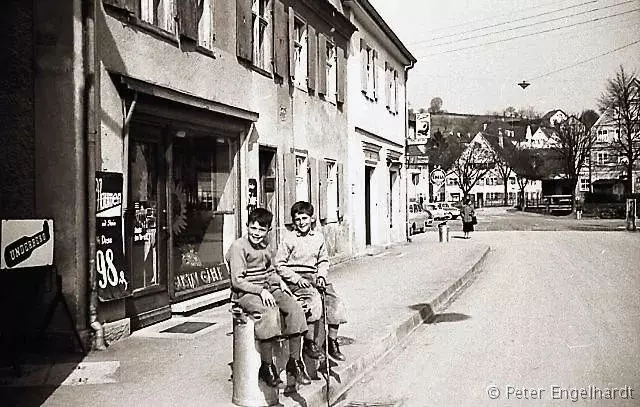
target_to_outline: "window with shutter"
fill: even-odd
[[[394,113],[398,113],[398,72],[397,70],[393,70],[393,77],[392,98],[392,103],[393,111]]]
[[[318,174],[319,182],[319,208],[317,209],[319,217],[319,219],[323,220],[327,219],[327,215],[328,211],[327,209],[328,195],[328,166],[329,162],[324,160],[320,160],[319,165],[319,176]]]
[[[337,65],[337,78],[336,101],[339,103],[344,103],[345,101],[346,84],[347,80],[347,62],[345,54],[345,50],[340,47],[337,47],[337,57],[336,61]]]
[[[252,60],[254,65],[264,70],[268,68],[270,61],[268,57],[269,53],[268,52],[268,32],[270,16],[269,9],[269,0],[252,0]]]
[[[294,51],[293,58],[294,68],[294,84],[299,87],[305,90],[307,89],[308,48],[307,43],[307,26],[301,19],[295,18],[294,21],[293,37]]]
[[[236,51],[238,58],[240,58],[251,62],[253,57],[252,40],[253,36],[252,31],[252,0],[236,0]]]
[[[338,220],[338,166],[336,162],[330,161],[326,161],[326,174],[327,176],[326,181],[327,185],[326,192],[326,208],[327,206],[326,216],[327,222],[336,221]]]
[[[317,90],[318,94],[323,95],[327,94],[327,78],[326,74],[327,54],[327,41],[325,36],[321,32],[318,36],[318,83]]]
[[[385,105],[389,110],[391,106],[391,89],[392,85],[391,76],[391,68],[389,63],[385,61]]]
[[[275,1],[274,6],[274,17],[273,28],[274,32],[273,49],[275,64],[274,63],[275,74],[282,78],[286,78],[289,72],[288,45],[289,40],[288,33],[288,15],[284,4],[280,1]]]
[[[337,176],[337,188],[336,186],[338,197],[338,215],[339,219],[344,218],[346,211],[346,199],[347,187],[344,181],[344,175],[343,164],[337,162],[336,166]]]
[[[292,206],[296,201],[296,157],[295,153],[284,153],[283,158],[283,169],[284,173],[281,179],[284,179],[284,189],[283,210],[285,214],[289,214]],[[291,223],[290,215],[284,215],[285,223]]]
[[[309,25],[307,27],[308,36],[307,34],[308,52],[308,76],[307,85],[310,90],[315,90],[316,86],[317,57],[318,55],[317,38],[315,29]]]
[[[199,22],[201,15],[199,5],[204,5],[202,1],[199,4],[198,0],[177,0],[177,10],[179,25],[179,34],[182,40],[186,40],[195,43],[199,42]],[[153,0],[141,0],[144,2],[156,2]]]
[[[199,0],[198,5],[197,16],[199,16],[198,25],[198,45],[207,49],[213,49],[214,29],[214,23],[213,4],[214,0]]]
[[[174,3],[177,0],[140,0],[140,19],[145,22],[152,24],[164,30],[171,32],[175,32],[175,22],[173,16],[175,7],[183,5]],[[194,21],[196,9],[193,9],[193,17],[189,21],[192,23],[198,24]],[[197,28],[193,28],[191,32],[195,32]],[[195,34],[195,38],[197,38],[197,34]],[[190,16],[185,17],[190,19]]]
[[[368,49],[365,40],[361,38],[360,41],[360,56],[361,62],[360,66],[361,70],[361,91],[366,94],[368,89],[369,73],[369,64]]]
[[[378,93],[377,72],[377,60],[378,56],[376,50],[372,50],[372,71],[373,93],[373,99],[377,101],[378,97]]]
[[[326,42],[326,68],[325,72],[326,78],[326,91],[325,95],[327,100],[334,102],[336,101],[337,85],[337,53],[336,46],[330,42]]]

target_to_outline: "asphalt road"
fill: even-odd
[[[340,404],[354,406],[480,406],[549,405],[640,406],[640,237],[640,233],[618,232],[475,232],[471,239],[490,242],[492,249],[484,272],[458,299],[432,321],[419,327],[405,344],[348,392]]]

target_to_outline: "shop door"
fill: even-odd
[[[131,273],[133,296],[126,302],[126,311],[132,322],[132,329],[138,329],[170,317],[171,313],[169,305],[167,285],[167,244],[168,240],[165,177],[166,162],[164,145],[161,134],[154,135],[152,131],[142,128],[131,130],[134,135],[130,145],[129,164],[128,214],[127,231],[128,257]]]
[[[371,245],[372,240],[371,215],[371,179],[373,174],[374,168],[365,165],[365,203],[364,201],[365,209],[365,242],[366,246]]]

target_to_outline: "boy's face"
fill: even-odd
[[[256,245],[262,244],[269,231],[270,227],[261,226],[258,222],[248,223],[248,238],[251,244]]]
[[[313,221],[313,217],[307,214],[303,213],[297,213],[293,219],[294,225],[297,231],[302,234],[307,234],[311,227]]]

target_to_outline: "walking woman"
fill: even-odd
[[[473,207],[469,198],[465,198],[464,203],[461,210],[461,217],[463,224],[464,239],[468,239],[470,237],[469,235],[474,229],[475,219],[475,212]]]

